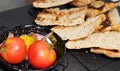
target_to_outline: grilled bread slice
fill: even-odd
[[[92,48],[91,47],[90,52],[98,54],[102,54],[111,58],[120,58],[120,50],[113,50],[109,49],[97,48]]]
[[[97,0],[99,1],[95,1],[90,4],[91,7],[98,8],[100,8],[105,5],[103,4],[106,3],[102,0]]]
[[[86,13],[87,11],[87,7],[80,7],[82,8],[77,8],[63,9],[61,10],[58,8],[45,9],[43,12],[40,12],[35,20],[35,23],[42,26],[54,25],[69,26],[74,26],[79,24],[83,24],[83,23],[85,20]]]
[[[33,2],[33,6],[37,8],[47,8],[57,6],[66,4],[72,2],[74,0],[36,0]]]
[[[119,43],[120,39],[120,32],[110,31],[106,32],[101,33],[103,32],[95,33],[94,33],[90,35],[86,38],[84,40],[80,39],[74,41],[72,40],[67,42],[65,45],[68,49],[78,49],[85,48],[98,47],[106,49],[110,49],[114,50],[112,49],[116,50],[120,50],[120,41]]]
[[[114,9],[108,12],[107,15],[109,23],[110,26],[106,27],[103,29],[101,29],[101,32],[112,31],[120,31],[120,16],[117,8],[114,8]]]
[[[100,8],[97,9],[93,8],[89,8],[88,11],[87,16],[89,17],[93,17],[100,14],[107,12],[117,7],[118,5],[119,7],[119,2],[108,2],[110,3],[105,3],[103,7],[99,9]]]
[[[113,24],[115,25],[111,25],[105,28],[100,30],[100,32],[112,31],[116,31],[120,32],[120,24]]]
[[[110,25],[119,24],[120,24],[120,16],[118,11],[117,8],[114,8],[114,9],[108,12],[108,14],[107,14]]]
[[[86,6],[95,1],[97,0],[74,0],[70,3],[73,5],[79,7]]]
[[[103,21],[105,21],[106,18],[104,14],[103,14],[96,16],[97,17],[86,19],[88,20],[83,23],[83,24],[75,26],[71,26],[67,27],[63,26],[56,26],[50,29],[53,31],[57,33],[63,40],[68,40],[66,39],[73,40],[83,38],[87,36],[88,36],[94,32],[95,28],[99,26]]]

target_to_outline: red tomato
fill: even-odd
[[[56,54],[54,50],[55,49],[49,49],[48,47],[48,43],[42,40],[37,40],[39,41],[36,41],[29,47],[28,52],[28,59],[31,65],[36,68],[41,69],[42,68],[46,68],[50,66],[55,62],[56,58]]]
[[[22,61],[22,59],[23,61],[26,56],[27,50],[26,51],[26,46],[24,42],[21,38],[12,37],[7,39],[6,39],[5,43],[3,45],[0,50],[0,53],[3,59],[7,62],[12,64],[16,64]]]

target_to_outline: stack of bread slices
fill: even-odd
[[[50,29],[59,35],[63,40],[67,40],[67,42],[65,44],[66,48],[71,49],[79,49],[88,48],[92,49],[90,51],[94,53],[101,54],[103,54],[109,57],[114,58],[120,58],[120,17],[118,9],[119,7],[119,2],[104,2],[103,0],[50,0],[45,0],[41,1],[35,0],[37,1],[33,2],[33,6],[37,8],[44,8],[43,11],[39,12],[35,20],[35,23],[41,26],[54,26]],[[72,7],[68,9],[62,9],[54,7],[55,6],[63,5],[64,4],[68,4],[68,3],[73,6],[74,7]],[[47,6],[41,4],[45,4],[46,2]],[[54,6],[54,3],[59,3],[59,4],[55,4]],[[35,6],[35,3],[39,3],[37,4]],[[60,1],[62,2],[60,3],[58,2]],[[63,4],[62,1],[64,2]]]

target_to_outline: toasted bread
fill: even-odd
[[[95,8],[101,8],[104,4],[105,2],[102,0],[97,0],[99,1],[95,1],[90,4],[90,6],[94,7]]]
[[[111,25],[105,28],[100,30],[100,32],[112,31],[116,31],[120,32],[120,24],[113,24],[115,25]]]
[[[73,0],[71,4],[78,7],[81,7],[89,5],[90,3],[95,1],[97,0]]]
[[[112,30],[111,26],[108,26],[104,28],[99,30],[99,32],[104,32],[111,31]]]
[[[33,2],[33,6],[37,8],[46,8],[58,6],[66,4],[72,2],[74,0],[36,0]]]
[[[119,2],[108,2],[110,3],[105,3],[103,7],[101,9],[89,8],[88,11],[87,16],[89,17],[93,17],[100,14],[107,12],[115,8],[119,5]]]
[[[120,24],[120,16],[118,11],[117,8],[114,8],[114,9],[108,12],[108,14],[107,14],[110,25],[119,24]]]
[[[74,26],[79,24],[83,24],[83,23],[85,20],[86,13],[87,11],[87,7],[80,7],[82,8],[77,8],[65,9],[59,10],[61,9],[57,8],[46,9],[42,12],[40,12],[35,20],[35,23],[42,26],[54,25],[69,26]]]
[[[113,50],[100,48],[92,48],[91,47],[90,52],[98,54],[104,54],[104,55],[109,57],[112,58],[120,58],[120,50]]]
[[[120,32],[110,31],[106,32],[104,32],[94,33],[90,35],[83,40],[81,39],[76,40],[72,41],[74,40],[70,40],[64,45],[69,49],[76,49],[87,48],[96,47],[100,47],[106,49],[111,49],[120,50],[120,41],[119,43],[120,39]]]
[[[87,36],[88,36],[94,32],[95,28],[101,24],[106,18],[104,14],[103,14],[96,16],[97,17],[87,19],[87,21],[86,21],[82,24],[80,25],[67,27],[63,26],[56,26],[51,29],[53,31],[57,33],[63,40],[68,40],[66,39],[73,40],[83,38]]]

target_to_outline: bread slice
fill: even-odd
[[[112,31],[116,31],[120,32],[120,24],[113,24],[115,25],[111,25],[105,28],[100,30],[100,32]]]
[[[47,8],[57,6],[66,4],[72,2],[74,0],[36,0],[33,2],[33,6],[37,8]]]
[[[108,12],[108,14],[107,14],[110,25],[119,24],[120,24],[120,16],[118,11],[117,8],[114,8],[114,9]]]
[[[120,31],[120,16],[117,8],[114,8],[114,9],[108,12],[107,15],[109,23],[110,26],[106,27],[103,29],[101,29],[101,32],[112,31]]]
[[[117,8],[115,8],[109,11],[108,12],[107,14],[106,12],[107,21],[106,19],[107,22],[103,24],[100,26],[99,25],[97,29],[96,27],[96,32],[100,32],[113,31],[120,31],[120,16]]]
[[[90,52],[98,54],[102,54],[111,58],[120,58],[120,50],[113,50],[100,48],[92,48],[91,47]]]
[[[73,41],[73,40],[67,42],[65,45],[68,49],[78,49],[85,48],[98,47],[106,49],[111,49],[120,50],[120,32],[110,31],[106,32],[101,33],[103,32],[95,33],[94,33],[90,35],[85,39],[83,40],[81,39]]]
[[[95,1],[97,0],[73,0],[71,4],[78,7],[86,6]]]
[[[56,26],[50,29],[59,35],[63,40],[68,40],[66,39],[73,40],[83,38],[87,36],[88,36],[94,32],[95,28],[99,26],[103,21],[105,21],[106,18],[104,14],[100,14],[102,15],[99,15],[95,17],[91,18],[88,18],[87,21],[86,21],[82,24],[80,25],[67,27],[63,26]]]
[[[91,7],[96,8],[100,8],[105,5],[103,4],[106,3],[102,0],[97,0],[99,1],[95,1],[90,4]]]
[[[88,11],[87,16],[89,17],[93,17],[100,14],[107,12],[117,7],[118,5],[119,7],[119,2],[108,2],[110,3],[105,3],[103,7],[99,9],[100,8],[97,9],[93,8],[89,8]]]
[[[59,8],[54,8],[46,9],[42,12],[40,12],[35,20],[35,23],[42,26],[54,25],[69,26],[74,26],[79,24],[83,24],[83,23],[85,20],[86,13],[87,11],[87,7],[83,7],[79,8],[75,8],[65,9],[60,10]]]

